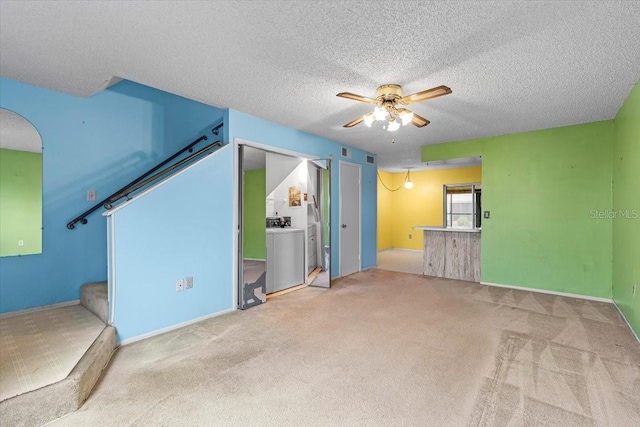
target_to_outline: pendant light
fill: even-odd
[[[408,168],[406,180],[404,184],[405,188],[408,189],[412,189],[414,185],[410,178],[410,168]]]

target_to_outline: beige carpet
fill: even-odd
[[[330,290],[308,287],[276,298],[247,311],[238,311],[121,348],[115,355],[106,374],[82,409],[52,424],[56,426],[206,426],[591,426],[632,426],[640,419],[640,347],[610,304],[512,290],[374,269],[338,280]]]
[[[0,401],[60,381],[67,376],[105,327],[104,323],[81,305],[70,306],[40,311],[0,319]]]
[[[388,249],[377,253],[377,267],[380,269],[415,274],[423,274],[423,252],[403,249]]]

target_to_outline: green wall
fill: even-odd
[[[30,152],[0,149],[0,256],[38,254],[42,252],[42,154]],[[23,246],[18,245],[19,240],[24,242]]]
[[[640,334],[640,187],[640,84],[637,84],[622,106],[614,120],[613,184],[613,282],[613,298],[639,337]],[[632,291],[634,282],[638,287],[634,298]]]
[[[244,172],[244,227],[243,240],[244,258],[266,260],[266,169],[262,169],[248,170]]]
[[[612,174],[613,120],[595,123],[422,147],[422,160],[426,161],[482,155],[483,210],[491,211],[491,218],[483,221],[482,238],[481,280],[485,282],[608,298],[612,298],[612,220],[608,218],[594,218],[594,212],[606,211],[612,207],[611,178]]]

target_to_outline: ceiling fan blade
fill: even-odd
[[[427,90],[403,97],[397,102],[404,104],[409,104],[423,101],[446,95],[452,93],[452,91],[449,87],[445,86],[439,86]]]
[[[336,96],[354,100],[366,103],[373,104],[377,104],[377,100],[369,98],[355,94],[347,92],[341,92],[336,95]]]
[[[360,117],[344,125],[343,126],[343,127],[348,128],[352,127],[360,123],[364,120],[363,116]]]
[[[430,121],[415,113],[413,113],[412,122],[413,125],[419,128],[421,128],[429,124],[431,122]]]

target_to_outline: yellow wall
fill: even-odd
[[[481,182],[481,166],[465,168],[418,171],[411,172],[411,179],[414,183],[414,187],[410,191],[402,187],[399,191],[392,192],[385,189],[378,180],[378,250],[397,248],[423,250],[423,233],[412,229],[412,227],[421,225],[434,226],[443,226],[443,185],[464,183]],[[387,187],[394,189],[402,185],[407,172],[398,173],[378,172]]]

